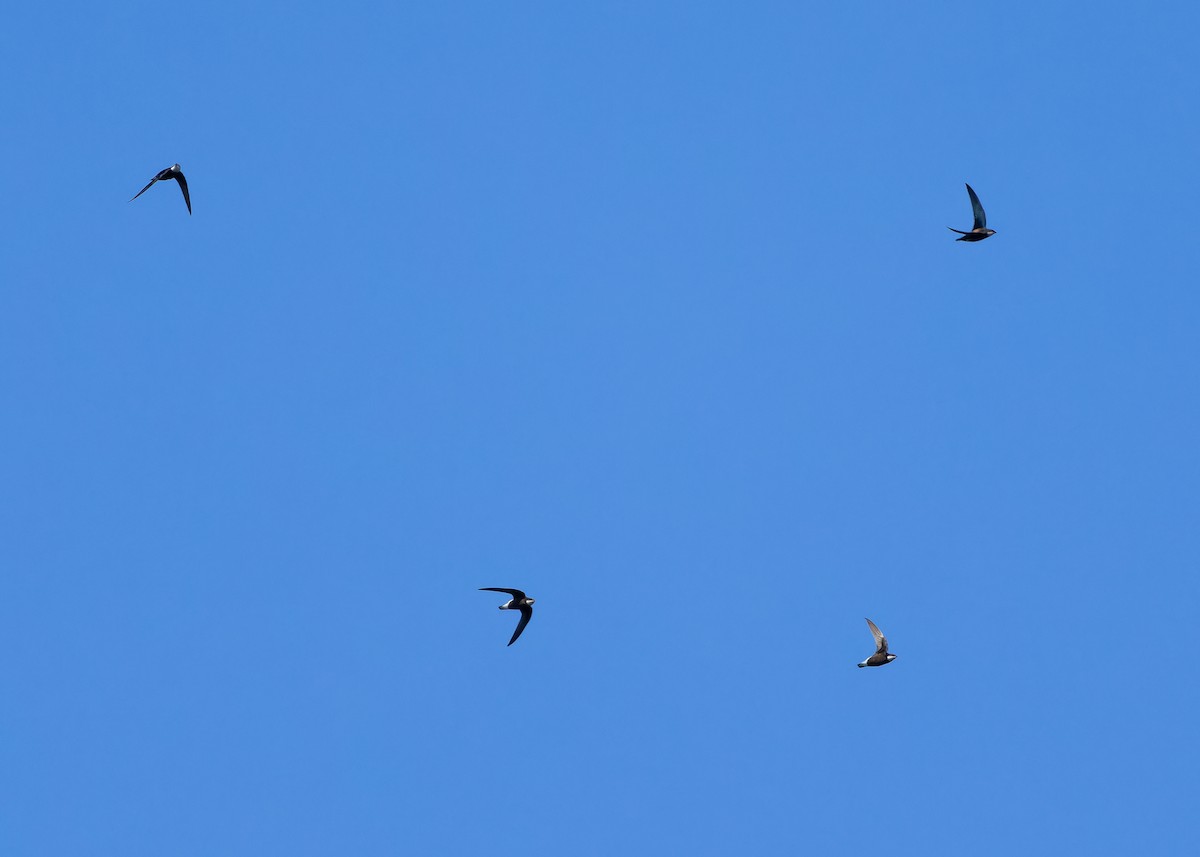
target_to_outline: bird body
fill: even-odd
[[[981,241],[995,234],[995,230],[988,229],[986,225],[986,215],[977,195],[970,185],[965,184],[972,204],[974,223],[972,230],[967,232],[949,227],[947,228],[963,236],[956,241],[975,242]]]
[[[896,659],[897,655],[888,653],[888,644],[886,638],[875,624],[868,617],[866,621],[876,642],[876,653],[856,665],[861,668],[885,665]]]
[[[192,211],[190,203],[190,197],[187,182],[181,170],[180,164],[176,163],[170,167],[163,169],[152,178],[150,182],[129,201],[132,201],[141,195],[156,182],[162,180],[173,179],[177,181],[181,190],[190,215]]]
[[[499,610],[519,610],[521,615],[515,630],[508,644],[509,647],[517,640],[530,620],[535,599],[528,598],[523,591],[515,589],[488,587],[482,587],[479,591],[492,591],[506,593],[513,597],[507,602],[499,606]]]

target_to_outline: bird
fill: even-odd
[[[133,197],[130,201],[134,200],[148,189],[156,182],[161,180],[174,179],[179,183],[190,216],[192,212],[188,187],[186,180],[181,170],[180,164],[176,163],[170,167],[164,169],[157,173],[146,186]]]
[[[955,240],[959,241],[974,242],[981,241],[992,235],[996,234],[994,230],[986,228],[986,215],[977,195],[970,185],[965,184],[972,204],[974,223],[973,230],[966,232],[949,227],[947,228],[963,236]]]
[[[886,638],[875,624],[868,617],[866,621],[876,642],[876,652],[862,662],[856,664],[859,668],[871,666],[880,666],[885,665],[896,659],[897,655],[888,653],[888,644]]]
[[[509,647],[516,641],[530,620],[535,599],[528,598],[523,591],[516,589],[489,587],[482,587],[479,591],[491,591],[507,593],[512,596],[511,600],[499,606],[499,610],[519,610],[522,615],[508,644]]]

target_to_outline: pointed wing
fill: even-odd
[[[876,642],[877,649],[875,654],[886,654],[888,645],[886,638],[877,626],[868,618],[866,621]]]
[[[518,638],[530,620],[532,615],[532,607],[527,605],[520,608],[521,617],[511,638],[507,646],[511,646]]]
[[[192,212],[190,201],[190,197],[186,180],[182,173],[180,172],[174,176],[181,189],[190,215]]]
[[[132,201],[137,198],[141,195],[158,180],[158,177],[156,176],[140,191],[129,201]]]
[[[972,205],[974,220],[974,229],[979,229],[986,228],[986,216],[983,208],[977,195],[970,185],[966,184]]]
[[[484,587],[478,591],[492,591],[506,593],[510,595],[515,599],[520,600],[524,600],[526,597],[525,593],[520,590],[506,588]]]

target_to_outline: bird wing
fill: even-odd
[[[482,591],[493,591],[506,593],[511,595],[515,599],[519,601],[525,599],[526,597],[525,593],[520,590],[506,588],[484,587],[479,589]]]
[[[974,218],[974,229],[979,229],[986,228],[986,216],[983,208],[977,195],[970,185],[966,184],[972,205]]]
[[[153,185],[157,180],[158,182],[158,177],[156,176],[140,191],[129,201],[132,201],[138,197]]]
[[[511,638],[507,646],[511,646],[518,638],[530,620],[532,615],[532,606],[526,605],[520,608],[521,617]]]
[[[877,647],[876,654],[886,654],[888,645],[886,638],[877,626],[868,618],[866,621],[876,642]]]
[[[192,212],[190,201],[190,197],[186,180],[182,173],[178,172],[174,177],[178,183],[182,191],[189,213],[190,215]]]

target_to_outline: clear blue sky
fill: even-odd
[[[1200,312],[1192,209],[1200,166],[1195,3],[618,3],[214,3],[184,8],[147,3],[15,4],[1,33],[0,527],[0,850],[6,857],[346,855],[1091,855],[1182,854],[1197,846],[1197,684],[1190,633],[1198,607]],[[504,647],[516,621],[483,586],[522,587],[538,602],[518,644]],[[970,228],[969,181],[999,234],[980,244],[957,243],[946,227]],[[900,659],[883,670],[854,668],[873,648],[864,615],[880,623]],[[172,182],[126,202],[156,172],[178,160],[191,183],[192,218]]]

